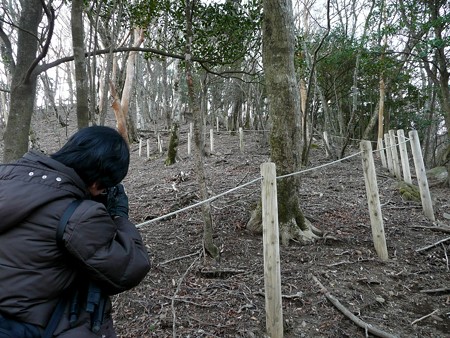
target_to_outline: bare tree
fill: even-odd
[[[89,123],[88,86],[88,82],[85,53],[84,36],[83,13],[84,0],[73,0],[72,3],[71,19],[72,37],[72,41],[74,57],[76,88],[76,107],[78,128],[88,127]]]
[[[37,76],[42,71],[38,69],[39,62],[44,58],[47,53],[53,33],[54,21],[55,18],[53,9],[48,7],[41,0],[31,0],[22,2],[22,10],[20,15],[17,46],[17,59],[15,63],[10,63],[13,70],[11,85],[9,117],[4,136],[4,162],[10,162],[22,156],[28,149],[28,137],[34,105],[37,82]],[[45,12],[48,25],[44,32],[39,33],[38,28],[42,18],[43,9]],[[39,54],[37,55],[40,38],[45,37],[43,45]],[[7,37],[1,37],[6,40],[8,45]]]

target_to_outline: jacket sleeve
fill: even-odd
[[[102,204],[91,201],[84,201],[74,213],[68,223],[63,238],[68,253],[74,258],[81,275],[86,275],[86,279],[94,281],[108,294],[115,294],[129,289],[139,284],[144,278],[150,269],[150,262],[147,250],[137,229],[128,219],[120,217],[112,219]]]

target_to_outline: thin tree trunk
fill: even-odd
[[[77,100],[76,104],[77,120],[78,128],[88,127],[89,123],[88,87],[86,64],[84,40],[84,36],[83,14],[83,10],[84,0],[73,0],[72,3],[71,19],[72,23],[72,41],[74,57],[76,88],[76,96]]]
[[[188,89],[189,104],[193,115],[194,129],[194,141],[195,149],[194,153],[195,161],[195,169],[200,191],[200,197],[205,201],[208,197],[206,182],[204,171],[203,156],[203,142],[202,133],[203,120],[200,109],[195,97],[195,93],[194,84],[192,76],[192,57],[191,52],[192,30],[192,14],[194,5],[194,1],[186,0],[185,16],[186,20],[186,41],[185,70]],[[203,234],[204,247],[207,253],[212,257],[216,259],[219,255],[219,251],[213,240],[213,232],[212,217],[209,203],[203,203],[201,206],[204,225]]]
[[[12,76],[10,97],[11,99],[7,125],[4,136],[4,153],[3,162],[10,162],[19,158],[28,151],[28,138],[34,106],[34,102],[36,93],[37,75],[29,73],[30,68],[36,60],[36,56],[38,49],[38,26],[42,17],[42,5],[40,0],[30,0],[23,2],[19,25],[17,47],[17,60],[13,76]]]
[[[55,101],[54,92],[55,92],[50,83],[50,79],[47,74],[48,73],[42,73],[41,76],[42,83],[44,88],[44,92],[46,96],[46,101],[55,114],[56,118],[57,118],[60,125],[60,126],[65,127],[67,126],[67,123],[64,121],[59,113],[58,108]],[[58,79],[58,77],[55,78]]]
[[[126,122],[129,140],[131,142],[135,140],[137,134],[134,122],[132,122],[132,118],[128,114],[131,96],[133,87],[135,71],[135,62],[137,51],[131,51],[127,59],[126,66],[126,76],[124,86],[122,93],[121,102],[121,109]],[[144,30],[140,28],[134,28],[134,42],[133,47],[139,47],[144,40]]]

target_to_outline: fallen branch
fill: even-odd
[[[326,265],[328,267],[332,267],[345,264],[353,264],[355,263],[348,260],[343,260],[345,261],[342,261]]]
[[[384,338],[396,338],[397,336],[392,335],[377,328],[370,324],[368,324],[360,319],[352,313],[339,302],[339,300],[332,295],[330,293],[321,283],[315,276],[311,275],[313,279],[319,286],[327,299],[340,311],[348,318],[354,322],[355,324],[364,329],[368,332],[376,336]]]
[[[437,312],[438,311],[437,309],[435,310],[429,314],[426,315],[420,318],[415,320],[412,323],[411,321],[411,325],[413,325],[431,316]]]
[[[210,270],[202,269],[197,273],[206,278],[226,278],[237,274],[241,274],[247,272],[244,270],[234,269],[230,269]]]
[[[447,267],[447,271],[450,271],[449,263],[449,259],[447,254],[447,250],[443,243],[441,243],[441,244],[443,248],[446,262]]]
[[[282,298],[287,299],[292,299],[299,298],[303,297],[303,292],[300,291],[294,294],[285,295],[281,295]],[[260,291],[255,292],[252,294],[258,295],[264,297],[265,297],[265,293],[264,292],[260,290]]]
[[[450,287],[441,287],[443,288],[431,289],[425,289],[419,291],[422,293],[444,293],[449,292],[450,294]]]
[[[175,299],[176,301],[185,303],[193,305],[199,307],[200,307],[208,308],[213,307],[218,305],[214,303],[212,304],[202,304],[190,301],[185,298],[177,297],[173,298],[175,297],[164,296],[165,295],[161,296],[164,298],[171,299],[169,300]]]
[[[196,252],[194,253],[178,257],[158,263],[157,265],[159,266],[164,265],[170,263],[174,261],[180,260],[186,258],[187,258],[198,255],[200,253]]]
[[[428,229],[428,230],[444,232],[445,233],[450,233],[450,227],[446,226],[420,226],[416,225],[418,226],[413,226],[412,228]]]
[[[417,249],[416,252],[419,252],[427,250],[440,244],[441,243],[443,243],[450,240],[450,237],[448,237],[446,238],[441,240],[435,243],[422,248]]]

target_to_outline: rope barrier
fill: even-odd
[[[227,194],[244,187],[252,184],[263,179],[260,177],[257,178],[242,185],[229,190],[202,201],[199,202],[184,208],[170,213],[150,220],[136,225],[137,228],[146,225],[163,219],[177,214],[182,212],[212,201]]]
[[[361,154],[363,152],[359,152],[354,154],[353,154],[338,160],[328,163],[315,167],[307,169],[297,172],[284,175],[280,176],[277,177],[277,179],[285,178],[288,177],[302,173],[303,173],[314,170],[314,169],[318,169],[329,166],[342,161],[353,157]]]
[[[160,220],[173,216],[177,214],[196,207],[201,205],[212,201],[218,198],[226,195],[232,192],[252,184],[260,180],[264,177],[258,177],[246,183],[226,191],[194,204],[170,213],[161,216],[144,222],[136,225],[137,228],[141,227]],[[330,166],[343,161],[359,155],[363,153],[362,151],[358,152],[340,159],[327,163],[321,165],[285,175],[277,176],[276,179],[281,179],[315,170]],[[393,145],[376,150],[373,150],[372,153],[378,152],[398,145],[402,143],[399,143]],[[403,143],[406,143],[410,141],[409,137],[404,139],[406,140]]]
[[[164,215],[147,221],[136,225],[137,228],[141,227],[160,220],[170,217],[182,212],[212,201],[216,199],[239,189],[245,187],[254,183],[261,180],[263,177],[258,177],[244,184],[209,198],[189,206],[170,213]],[[276,177],[279,179],[298,174],[303,173],[328,166],[355,156],[361,154],[361,152],[348,156],[339,160],[328,163],[315,167],[307,169],[297,172],[282,176]]]
[[[405,136],[405,141],[403,142],[396,143],[392,145],[391,145],[388,147],[384,147],[380,149],[375,150],[371,151],[374,153],[377,152],[381,152],[379,151],[384,150],[396,147],[401,144],[405,144],[409,142],[410,140],[410,138],[406,138]]]

